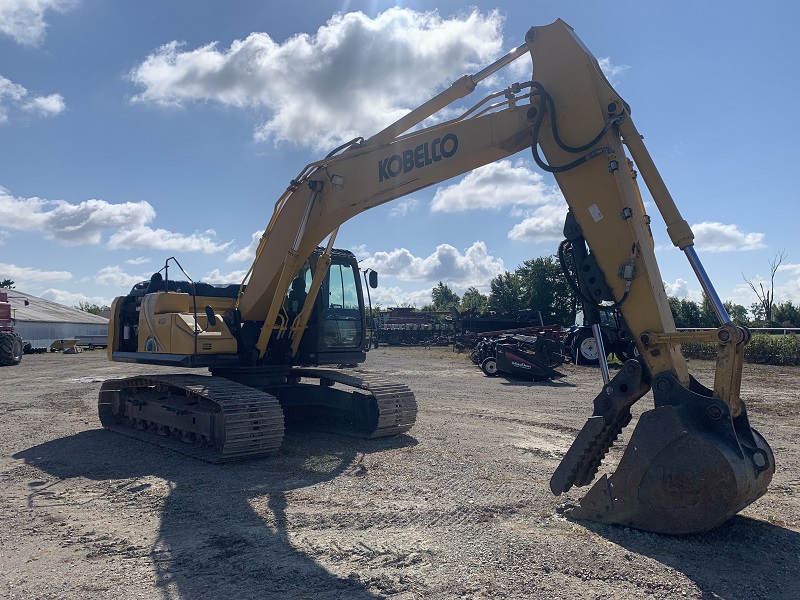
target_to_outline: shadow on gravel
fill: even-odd
[[[772,600],[797,600],[800,587],[800,533],[762,521],[740,516],[736,516],[718,528],[706,533],[687,536],[669,536],[647,533],[627,528],[581,523],[599,535],[634,553],[649,557],[684,574],[693,581],[702,592],[702,598],[709,600],[749,600],[762,598]]]
[[[163,598],[310,598],[367,600],[381,597],[370,592],[354,572],[347,577],[337,577],[291,543],[287,529],[288,492],[341,477],[357,477],[363,473],[362,455],[417,444],[414,438],[407,436],[375,440],[365,440],[315,432],[287,432],[281,452],[274,457],[240,463],[211,465],[97,428],[42,444],[13,455],[57,479],[87,478],[99,482],[112,480],[115,490],[125,489],[119,506],[119,493],[101,504],[92,500],[94,506],[145,518],[154,510],[160,511],[159,535],[149,551],[158,588]],[[165,499],[146,491],[152,485],[138,479],[153,476],[167,481],[171,489]],[[29,497],[29,505],[35,505],[40,499],[34,490]],[[324,513],[327,507],[312,507]],[[34,482],[38,487],[46,482]]]
[[[563,379],[555,380],[538,381],[527,379],[521,379],[500,375],[497,378],[502,386],[517,387],[559,388],[568,387],[576,388],[577,385]]]

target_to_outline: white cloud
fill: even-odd
[[[674,283],[664,282],[664,285],[667,295],[671,297],[682,298],[688,296],[688,282],[682,278],[678,278]]]
[[[690,289],[689,282],[681,278],[677,278],[674,282],[664,282],[665,291],[668,296],[680,299],[686,299],[695,302],[703,302],[703,292],[699,289]]]
[[[515,217],[524,217],[523,221],[515,225],[507,234],[511,240],[541,242],[560,240],[563,236],[563,227],[567,207],[559,188],[545,184],[542,174],[530,169],[523,160],[502,160],[476,169],[455,184],[438,188],[431,203],[431,210],[435,212],[455,212],[482,209],[496,211],[510,206],[509,215]]]
[[[48,96],[35,97],[23,104],[21,107],[24,111],[33,112],[45,117],[58,115],[66,109],[66,105],[61,94],[52,94]]]
[[[404,291],[397,287],[385,287],[381,285],[376,289],[371,291],[372,306],[379,305],[384,308],[403,306],[409,306],[419,308],[432,303],[432,287],[423,290],[409,291]]]
[[[45,12],[50,11],[64,12],[78,4],[78,0],[1,0],[0,5],[0,33],[7,35],[19,44],[33,46],[37,46],[43,41],[46,31]]]
[[[612,63],[610,57],[603,57],[598,59],[598,62],[606,78],[612,86],[618,86],[623,75],[630,69],[630,65],[616,65]]]
[[[419,201],[414,198],[407,198],[396,202],[389,211],[389,215],[392,217],[403,217],[412,212],[417,212],[419,205]]]
[[[787,301],[791,301],[796,307],[800,302],[797,301],[800,297],[800,278],[798,278],[781,285],[776,285],[775,292],[775,298],[778,303]]]
[[[733,291],[724,298],[725,301],[730,301],[744,306],[749,309],[752,304],[758,301],[758,298],[751,288],[745,283],[740,283],[734,287]],[[755,279],[752,282],[757,286],[763,280]],[[780,295],[780,293],[776,287],[776,301]],[[700,299],[695,301],[702,301],[702,294]]]
[[[371,254],[367,249],[367,246],[364,244],[360,244],[360,245],[348,248],[356,257],[358,261],[362,261],[362,260],[370,258]]]
[[[72,274],[67,271],[49,271],[28,267],[21,267],[14,264],[4,263],[0,263],[0,279],[4,279],[8,278],[14,280],[16,287],[22,290],[33,285],[39,285],[57,281],[66,281],[72,279]]]
[[[215,242],[216,234],[212,229],[204,232],[196,232],[190,235],[181,234],[162,229],[155,229],[145,226],[121,229],[110,236],[107,246],[113,249],[148,249],[181,252],[199,252],[207,254],[223,251],[229,246],[231,242],[219,243]]]
[[[566,202],[558,202],[544,205],[533,210],[532,214],[516,225],[508,233],[508,238],[517,241],[530,241],[536,243],[551,241],[557,241],[563,239],[563,231],[567,210]]]
[[[800,275],[800,264],[780,264],[777,269],[778,272],[784,271],[789,273],[793,275]]]
[[[21,98],[27,94],[27,90],[23,86],[16,84],[0,75],[0,123],[7,123],[9,110],[7,103],[9,101],[13,104],[17,104]]]
[[[0,220],[7,228],[28,231],[42,231],[46,236],[69,245],[96,244],[100,242],[102,230],[127,226],[140,226],[155,218],[155,211],[149,203],[145,202],[114,204],[94,199],[75,204],[60,200],[51,201],[38,198],[22,198],[14,197],[4,188],[0,187]]]
[[[783,264],[777,267],[774,290],[774,299],[776,303],[790,301],[797,306],[800,298],[800,264]],[[738,302],[748,307],[753,303],[760,300],[747,283],[742,283],[736,289]],[[757,275],[752,278],[748,278],[757,289],[769,290],[771,286],[769,275],[767,278]]]
[[[383,275],[394,276],[403,281],[411,281],[442,282],[486,289],[492,278],[505,270],[502,259],[489,256],[485,242],[477,241],[462,254],[453,246],[446,244],[439,245],[434,253],[424,258],[416,257],[405,248],[396,249],[391,252],[379,252],[361,262],[362,268],[371,268]]]
[[[268,116],[255,132],[256,139],[292,143],[326,150],[358,136],[369,137],[415,107],[462,75],[485,66],[501,54],[503,17],[498,11],[483,13],[477,10],[451,18],[441,18],[436,11],[420,12],[404,8],[390,8],[373,19],[360,12],[335,15],[314,34],[298,34],[279,44],[266,33],[255,32],[221,50],[216,42],[188,50],[175,40],[157,49],[129,73],[132,82],[144,89],[132,100],[151,104],[180,106],[193,101],[213,101],[228,106],[265,108]]]
[[[761,233],[745,233],[739,230],[737,225],[731,225],[714,222],[703,222],[691,226],[695,236],[695,244],[697,248],[709,252],[721,252],[744,251],[761,249],[767,247],[763,242],[765,235]]]
[[[107,266],[99,270],[94,279],[97,284],[125,288],[130,288],[137,283],[149,279],[149,275],[131,275],[122,270],[119,266]]]
[[[137,257],[137,258],[125,260],[126,264],[135,265],[140,265],[148,263],[152,260],[151,259],[146,257]]]
[[[477,209],[497,210],[506,206],[528,205],[540,205],[557,202],[563,203],[563,196],[557,187],[545,184],[541,174],[528,168],[523,160],[501,160],[473,170],[456,184],[440,187],[436,191],[430,209],[435,212],[456,212]]]
[[[0,124],[7,123],[12,109],[18,109],[47,117],[56,115],[64,111],[67,107],[61,94],[52,94],[48,96],[37,96],[29,98],[27,89],[23,86],[15,83],[0,74]]]
[[[100,296],[88,296],[82,293],[73,292],[52,288],[50,288],[39,294],[39,296],[65,306],[77,306],[82,302],[93,304],[100,306],[111,306],[114,299]]]
[[[251,241],[247,246],[236,251],[230,254],[226,259],[227,262],[246,262],[251,263],[254,261],[256,252],[262,236],[265,230],[256,230],[251,236]]]
[[[201,279],[202,282],[213,284],[225,284],[238,283],[242,282],[248,270],[237,270],[224,274],[219,271],[219,269],[215,269]]]
[[[216,234],[211,230],[186,235],[161,229],[153,229],[147,225],[156,217],[155,209],[146,201],[113,204],[102,200],[93,199],[74,204],[61,200],[45,200],[37,197],[27,198],[14,197],[0,185],[0,221],[6,228],[24,231],[39,231],[47,237],[66,245],[99,244],[105,230],[114,230],[106,245],[113,249],[145,249],[208,253],[219,252],[227,248],[231,242],[221,243],[216,242]]]

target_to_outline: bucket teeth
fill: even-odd
[[[588,485],[594,478],[603,459],[623,429],[631,420],[630,406],[648,391],[648,385],[643,379],[642,366],[635,360],[629,360],[596,398],[594,402],[594,413],[586,422],[551,478],[550,485],[552,492],[557,495],[567,491],[572,487]]]

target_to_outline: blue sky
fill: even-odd
[[[195,280],[238,283],[249,265],[254,245],[279,195],[305,165],[322,157],[341,140],[369,136],[465,74],[474,72],[523,42],[527,28],[564,18],[599,60],[613,84],[631,106],[633,118],[682,213],[695,230],[697,250],[721,297],[749,306],[755,299],[742,274],[756,283],[769,276],[769,262],[782,252],[786,257],[776,275],[776,299],[800,303],[800,253],[796,186],[799,125],[796,109],[800,70],[793,47],[800,15],[796,2],[772,2],[754,15],[752,2],[478,2],[470,6],[457,2],[305,1],[299,2],[186,0],[122,2],[99,0],[0,0],[0,278],[14,278],[18,289],[72,306],[82,300],[105,305],[175,256]],[[555,253],[566,208],[551,176],[538,171],[528,152],[523,153],[361,214],[342,226],[336,241],[382,275],[375,298],[384,306],[429,303],[431,289],[441,280],[461,295],[470,285],[488,293],[491,278],[532,258]],[[670,294],[698,299],[700,289],[682,253],[671,247],[659,219],[653,220],[662,277]],[[524,58],[480,86],[465,106],[514,81],[530,79],[530,60]]]

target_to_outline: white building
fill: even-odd
[[[29,342],[34,348],[49,348],[53,341],[64,339],[79,339],[79,345],[105,345],[109,319],[21,292],[15,289],[8,290],[9,302],[12,308],[12,316],[16,321],[16,331],[25,342]]]

